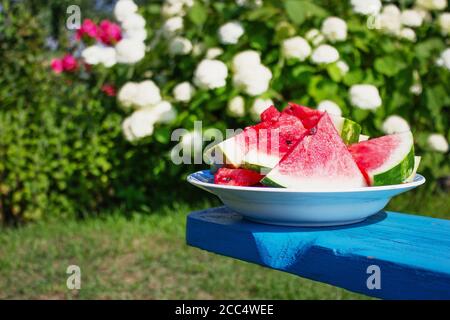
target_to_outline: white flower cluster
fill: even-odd
[[[325,36],[317,29],[313,28],[313,29],[308,30],[305,35],[305,38],[315,47],[321,44],[325,41]]]
[[[318,104],[317,109],[321,111],[325,111],[329,113],[330,114],[340,116],[342,115],[342,112],[339,106],[334,102],[330,100],[323,100]]]
[[[169,102],[162,100],[160,90],[153,81],[147,80],[139,83],[133,82],[126,83],[118,92],[118,99],[121,105],[126,108],[132,108],[136,109],[132,114],[123,121],[122,128],[125,136],[127,140],[132,141],[152,135],[154,130],[155,123],[169,123],[175,119],[176,115],[176,111]]]
[[[193,81],[195,85],[202,89],[214,89],[226,86],[226,79],[228,75],[228,70],[225,64],[221,61],[212,59],[203,59],[197,66],[194,73],[194,77]]]
[[[326,44],[322,44],[315,48],[311,56],[311,61],[315,64],[327,64],[332,63],[338,61],[340,56],[338,51],[337,50],[337,49],[332,46]]]
[[[347,37],[347,25],[345,21],[337,17],[328,17],[323,21],[321,29],[322,34],[330,41],[333,42],[345,41]]]
[[[232,61],[233,75],[233,83],[235,87],[251,96],[256,96],[268,91],[270,81],[272,77],[272,71],[261,63],[260,55],[257,51],[247,50],[239,53],[234,56]]]
[[[221,26],[218,31],[219,41],[223,44],[234,44],[238,43],[239,39],[244,33],[244,29],[241,23],[236,21],[231,21]]]
[[[382,101],[377,88],[375,86],[367,84],[360,84],[351,86],[349,91],[350,99],[352,105],[361,109],[372,110],[376,109],[382,105]]]
[[[395,4],[389,4],[383,7],[381,12],[377,17],[378,27],[384,32],[412,42],[415,42],[417,38],[416,33],[413,28],[419,27],[426,21],[431,20],[431,16],[428,10],[443,10],[446,6],[446,0],[418,0],[413,8],[401,11]],[[449,32],[450,24],[450,13],[444,13],[439,16],[438,21],[442,34],[446,36]]]
[[[448,36],[450,33],[450,13],[448,12],[444,12],[446,13],[442,13],[439,17],[438,20],[441,31],[441,32],[444,36]]]
[[[416,4],[417,6],[426,10],[434,11],[435,10],[442,10],[446,8],[447,6],[447,0],[416,0]]]
[[[310,56],[311,52],[311,48],[308,42],[303,38],[299,36],[296,36],[291,38],[284,40],[282,44],[282,51],[284,56],[289,59],[295,59],[301,61],[303,61]]]
[[[446,48],[441,54],[438,60],[437,61],[437,65],[440,66],[444,67],[449,70],[450,70],[450,48]]]
[[[449,148],[449,144],[444,136],[440,134],[434,133],[429,136],[427,140],[428,143],[430,148],[435,151],[439,152],[444,153],[448,152]]]
[[[173,94],[176,101],[183,102],[189,102],[192,98],[195,92],[195,89],[190,82],[185,81],[175,86],[173,90]]]
[[[379,13],[382,6],[382,4],[380,0],[351,0],[351,3],[353,11],[359,14],[366,15],[375,15]]]
[[[107,67],[111,67],[117,63],[133,64],[141,60],[145,55],[145,46],[144,41],[147,36],[145,28],[145,21],[143,17],[137,13],[137,5],[131,0],[120,0],[115,4],[114,12],[116,19],[120,22],[122,31],[122,39],[113,46],[106,46],[99,43],[89,46],[82,51],[81,55],[85,62],[91,65],[96,65],[101,64]]]
[[[161,10],[162,15],[166,17],[179,16],[184,16],[186,13],[186,9],[187,9],[193,6],[194,2],[194,0],[165,0]]]
[[[402,132],[410,131],[410,127],[407,121],[403,118],[397,115],[391,115],[383,122],[382,127],[382,131],[387,134],[401,133]]]
[[[228,101],[227,110],[228,115],[232,116],[237,118],[242,117],[245,115],[245,101],[243,97],[241,96],[237,96]]]

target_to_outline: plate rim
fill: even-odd
[[[267,192],[297,193],[333,193],[368,192],[385,191],[402,189],[420,186],[426,182],[426,178],[422,175],[417,173],[414,181],[406,183],[391,185],[367,187],[363,187],[340,189],[305,189],[285,188],[263,187],[250,187],[236,186],[220,185],[212,183],[200,181],[193,176],[196,174],[201,174],[211,170],[206,169],[197,171],[188,175],[187,180],[189,183],[207,188],[242,191]]]

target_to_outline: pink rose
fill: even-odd
[[[121,40],[122,38],[121,29],[119,25],[108,20],[104,20],[100,22],[99,26],[98,35],[99,33],[99,38],[104,44],[108,45],[112,45]]]
[[[101,87],[101,91],[105,93],[108,96],[113,97],[111,96],[116,96],[116,89],[113,85],[109,84],[105,84]]]
[[[63,71],[67,71],[70,72],[76,70],[78,66],[77,60],[70,54],[66,54],[62,59],[62,61]]]
[[[77,30],[76,35],[76,39],[79,40],[83,38],[85,36],[96,39],[98,38],[98,27],[93,21],[89,19],[85,19],[82,24],[80,28],[80,29]]]
[[[54,58],[56,59],[52,59],[51,64],[51,69],[52,69],[54,73],[58,74],[62,72],[63,72],[64,69],[62,59]]]

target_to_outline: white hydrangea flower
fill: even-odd
[[[166,0],[163,5],[161,11],[162,15],[166,17],[177,16],[182,16],[186,14],[186,8],[189,8],[193,6],[194,2],[193,0]]]
[[[333,47],[329,45],[323,44],[314,49],[311,56],[311,61],[316,64],[326,64],[335,62],[340,59],[339,58],[339,52]]]
[[[195,93],[195,89],[189,82],[185,81],[185,82],[180,83],[174,87],[173,91],[174,97],[176,101],[185,102],[189,102],[192,98],[193,94]]]
[[[321,111],[325,111],[329,113],[330,114],[340,116],[342,115],[342,112],[339,106],[334,102],[330,100],[323,100],[318,104],[317,109]]]
[[[385,120],[382,125],[382,131],[387,134],[401,133],[402,132],[410,131],[410,127],[407,121],[403,118],[397,115],[392,115],[385,119]]]
[[[250,111],[253,120],[255,121],[259,121],[261,113],[271,106],[275,104],[274,103],[271,99],[268,99],[256,98],[251,108],[251,113]]]
[[[227,105],[227,112],[230,116],[235,117],[237,118],[242,117],[245,115],[245,101],[243,97],[241,96],[238,96],[234,97],[230,100],[229,101]]]
[[[416,40],[416,34],[414,30],[410,28],[402,28],[400,31],[399,36],[400,38],[408,40],[412,42],[415,42]]]
[[[431,134],[428,138],[427,141],[431,149],[438,152],[444,153],[448,152],[449,148],[449,145],[445,137],[441,134],[433,133],[435,134]]]
[[[137,5],[131,0],[119,0],[116,4],[114,8],[114,14],[117,20],[121,22],[125,20],[127,16],[136,13],[138,9]]]
[[[144,27],[143,29],[138,29],[124,30],[123,34],[123,38],[130,39],[135,40],[133,41],[143,42],[147,37],[147,32]]]
[[[239,39],[244,33],[244,29],[242,25],[242,24],[236,21],[232,21],[225,24],[220,27],[218,33],[220,42],[223,44],[234,44],[238,43]]]
[[[336,65],[339,69],[340,70],[342,75],[344,75],[349,71],[349,67],[347,63],[345,61],[341,60],[337,61]]]
[[[142,109],[136,111],[130,116],[125,119],[122,124],[122,128],[125,136],[127,140],[132,141],[130,142],[152,135],[154,131],[154,126],[158,119],[158,115],[150,109]]]
[[[134,105],[135,99],[137,95],[139,88],[139,87],[138,83],[134,82],[127,82],[126,84],[122,86],[117,95],[117,97],[121,105],[128,108]]]
[[[411,27],[418,27],[422,25],[423,21],[423,19],[420,13],[415,10],[411,9],[410,9],[402,11],[400,19],[403,25]]]
[[[441,54],[440,57],[437,61],[437,64],[446,68],[449,70],[450,70],[450,48],[446,48]]]
[[[191,52],[192,48],[192,44],[189,39],[182,37],[176,37],[171,40],[171,41],[169,45],[169,53],[172,55],[185,55]]]
[[[146,22],[144,18],[140,15],[136,13],[132,13],[134,14],[127,15],[124,20],[123,20],[121,25],[122,27],[125,31],[132,30],[141,30],[145,28]]]
[[[354,85],[350,88],[349,92],[351,104],[356,107],[363,109],[374,110],[381,106],[382,101],[377,88],[375,86],[367,84],[357,84],[359,85]]]
[[[421,94],[423,89],[421,83],[416,83],[412,85],[409,90],[413,95],[419,95]]]
[[[390,5],[385,6],[382,11],[378,18],[381,30],[385,32],[390,34],[394,34],[394,35],[399,33],[401,28],[401,12],[398,7],[392,4],[388,4]]]
[[[183,18],[178,16],[177,16],[167,19],[162,27],[163,34],[167,39],[183,29],[184,24],[183,23]]]
[[[136,138],[132,132],[131,129],[131,117],[126,117],[122,123],[122,131],[126,139],[127,140],[131,142],[135,140]]]
[[[446,13],[442,13],[439,17],[438,20],[441,31],[441,33],[445,36],[450,34],[450,13],[448,12],[444,12]]]
[[[157,104],[161,101],[161,97],[160,90],[153,81],[149,80],[145,80],[138,84],[138,90],[136,95],[134,98],[134,105],[139,108],[143,108],[153,106]]]
[[[205,56],[206,56],[207,59],[214,59],[223,54],[223,50],[221,48],[217,47],[213,47],[213,48],[208,49]]]
[[[87,64],[93,65],[102,64],[106,67],[110,67],[116,64],[117,60],[116,51],[112,47],[100,45],[101,44],[95,44],[84,49],[81,54],[82,57]]]
[[[321,34],[319,30],[314,28],[309,30],[305,33],[305,38],[309,41],[311,41],[316,37]]]
[[[345,21],[337,17],[328,17],[323,21],[321,29],[322,34],[329,40],[332,42],[345,41],[347,37],[347,25]]]
[[[447,6],[447,0],[416,0],[416,5],[424,9],[429,10],[442,10],[446,8]]]
[[[261,0],[235,0],[236,4],[241,7],[253,7],[257,8],[262,6],[263,5],[263,1]]]
[[[282,43],[282,51],[284,56],[289,59],[296,59],[300,61],[303,61],[310,56],[311,52],[311,48],[307,41],[303,37],[297,36],[284,40]]]
[[[365,15],[375,15],[379,13],[382,6],[382,4],[380,0],[351,0],[351,3],[353,11],[360,14]]]
[[[246,50],[237,54],[233,57],[232,64],[232,68],[235,72],[242,68],[253,66],[261,64],[260,54],[258,52],[251,50]]]
[[[176,119],[177,113],[170,102],[166,101],[161,101],[152,108],[152,110],[157,116],[157,122],[159,123],[163,123],[167,124],[172,122]]]
[[[251,96],[256,96],[262,94],[268,90],[270,81],[272,77],[272,73],[270,69],[261,64],[257,65],[253,65],[242,67],[234,72],[233,79],[233,83],[235,87],[241,90],[247,94]]]
[[[117,43],[115,47],[118,62],[128,64],[133,64],[143,59],[145,55],[145,49],[146,51],[145,44],[141,41],[133,39],[124,38]]]
[[[195,57],[199,56],[205,51],[205,47],[204,43],[200,43],[202,42],[193,44],[192,53],[193,56]]]
[[[194,84],[199,87],[203,89],[213,89],[222,87],[226,85],[226,79],[228,75],[228,71],[226,66],[223,62],[218,60],[203,59],[196,68],[194,75]]]

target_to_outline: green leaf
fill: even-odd
[[[206,22],[207,18],[207,9],[199,2],[195,2],[195,3],[189,11],[188,16],[191,21],[197,26],[201,26]]]
[[[340,69],[339,68],[336,64],[329,64],[327,67],[327,71],[332,80],[336,82],[340,82],[342,78],[342,74]]]
[[[289,0],[291,1],[285,1],[285,6],[288,17],[290,18],[292,22],[299,25],[303,23],[306,17],[306,14],[302,6],[300,1]]]
[[[407,66],[405,62],[400,59],[396,58],[392,56],[384,56],[386,57],[381,57],[376,59],[374,64],[376,71],[389,77],[396,75],[396,74]]]

